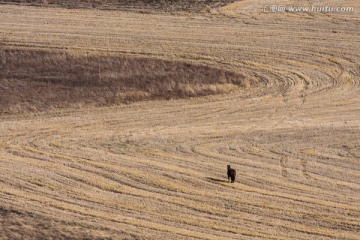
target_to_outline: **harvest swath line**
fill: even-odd
[[[358,239],[360,230],[360,85],[360,36],[358,30],[360,17],[356,11],[352,14],[273,14],[259,13],[259,9],[271,1],[246,0],[202,13],[191,12],[174,14],[154,12],[143,14],[133,12],[81,9],[39,8],[27,6],[0,5],[0,67],[9,62],[10,55],[37,56],[34,52],[40,53],[51,62],[66,55],[73,59],[103,59],[104,63],[115,64],[108,59],[131,58],[155,58],[160,67],[166,61],[192,64],[204,72],[216,69],[244,77],[244,83],[231,91],[226,91],[216,95],[173,100],[153,100],[123,104],[109,104],[101,107],[85,104],[68,108],[0,116],[0,239],[39,239],[43,238],[66,239],[251,239]],[[14,75],[6,71],[6,77],[0,76],[0,102],[7,101],[1,97],[10,90],[5,88]],[[237,181],[233,184],[227,183],[226,168],[228,163],[238,171]],[[331,1],[337,5],[350,5],[360,10],[359,1]]]

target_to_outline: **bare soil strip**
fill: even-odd
[[[214,0],[104,0],[100,1],[88,0],[73,0],[69,1],[65,0],[29,0],[25,1],[19,0],[0,0],[0,3],[13,4],[18,4],[24,6],[54,7],[74,9],[82,8],[86,9],[109,10],[119,10],[132,11],[146,13],[156,12],[159,13],[165,13],[172,12],[170,13],[183,12],[205,12],[218,7],[224,6],[235,1],[236,0],[220,0],[222,1]]]

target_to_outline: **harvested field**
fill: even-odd
[[[199,68],[204,74],[199,78],[203,84],[216,84],[224,72],[229,74],[229,83],[235,83],[236,89],[212,95],[161,96],[130,103],[96,104],[97,94],[80,106],[64,105],[15,112],[33,96],[31,85],[7,104],[16,109],[0,115],[0,239],[277,239],[359,239],[360,224],[360,43],[358,1],[330,1],[328,3],[355,7],[354,13],[263,13],[259,9],[274,2],[245,0],[204,13],[160,14],[156,11],[149,14],[118,11],[99,11],[80,9],[41,8],[25,6],[0,5],[0,37],[3,43],[1,54],[1,105],[10,99],[3,94],[14,95],[19,85],[10,80],[16,79],[21,86],[47,76],[43,68],[62,55],[88,69],[84,73],[99,79],[96,63],[113,59],[130,61],[141,70],[154,65],[158,72],[145,71],[157,80],[167,66],[191,66],[189,75],[198,81]],[[50,72],[56,76],[56,81],[45,82],[50,86],[56,84],[55,92],[73,82],[75,78],[62,79],[57,64]],[[37,68],[23,67],[30,57],[18,58],[22,56],[37,56],[45,62]],[[235,184],[227,183],[226,168],[228,164],[238,171]],[[172,71],[167,79],[184,77],[185,70],[177,75]],[[82,59],[93,59],[87,66]],[[299,1],[283,1],[287,4],[295,4]],[[101,67],[100,74],[110,75]],[[117,74],[129,73],[131,67]],[[135,86],[120,85],[127,89]],[[84,87],[81,92],[89,94]]]

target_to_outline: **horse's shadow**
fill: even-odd
[[[221,179],[208,177],[207,180],[211,182],[221,183],[225,183],[228,182],[228,181]]]

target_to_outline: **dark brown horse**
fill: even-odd
[[[236,170],[231,168],[230,165],[227,165],[227,169],[228,181],[229,182],[231,178],[231,183],[234,183],[235,181],[236,174]]]

